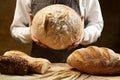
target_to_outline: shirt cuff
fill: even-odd
[[[18,28],[17,26],[15,29],[14,27],[12,34],[13,34],[15,39],[19,40],[23,43],[30,43],[32,41],[30,33],[30,28],[28,27],[20,27]]]

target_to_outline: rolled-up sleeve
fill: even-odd
[[[83,40],[81,44],[83,45],[87,45],[97,41],[97,40],[101,35],[101,33],[103,29],[103,19],[101,11],[100,5],[98,0],[86,0],[86,2],[85,7],[86,5],[85,10],[85,23],[84,36]]]
[[[33,40],[31,40],[30,32],[29,21],[30,21],[29,14],[31,10],[30,7],[31,7],[30,3],[31,5],[31,0],[16,0],[16,5],[15,12],[12,24],[11,25],[10,29],[12,37],[17,40],[22,42],[23,43],[29,43]]]

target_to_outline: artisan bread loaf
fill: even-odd
[[[90,46],[86,48],[76,49],[78,50],[76,50],[70,55],[69,56],[67,59],[67,63],[73,67],[77,69],[82,72],[86,73],[95,74],[103,74],[105,75],[120,74],[120,55],[116,53],[112,50],[108,48],[104,47]]]
[[[58,4],[53,4],[55,5],[51,5],[44,8],[37,12],[34,17],[32,22],[31,29],[31,34],[33,41],[35,41],[34,39],[38,40],[40,43],[45,45],[50,48],[57,50],[64,49],[70,46],[75,43],[75,42],[80,40],[82,39],[83,31],[83,27],[80,16],[71,8],[67,6]]]
[[[43,73],[47,72],[51,65],[51,62],[49,60],[42,58],[37,58],[31,57],[25,53],[17,50],[13,50],[9,51],[6,51],[3,56],[8,56],[15,57],[19,57],[25,59],[28,63],[29,67],[29,71],[31,71],[37,73]],[[23,66],[24,66],[24,65],[23,64]]]
[[[20,57],[4,56],[0,56],[0,73],[4,74],[17,75],[26,75],[28,72],[29,67],[28,62],[28,61]]]

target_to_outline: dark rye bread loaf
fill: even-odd
[[[36,40],[40,42],[42,44],[48,47],[56,50],[65,49],[72,45],[77,41],[81,40],[83,37],[83,27],[81,19],[79,15],[71,8],[67,6],[58,4],[54,4],[54,5],[47,6],[44,8],[38,11],[35,15],[32,22],[31,29],[31,34],[33,41],[37,42],[36,41]]]
[[[105,75],[120,74],[120,55],[116,53],[112,50],[108,48],[102,47],[92,46],[88,46],[90,47],[78,49],[76,50],[70,55],[69,56],[67,59],[67,63],[73,67],[77,69],[82,72],[92,74]]]
[[[29,66],[28,63],[28,61],[20,57],[4,56],[0,56],[0,73],[4,74],[17,75],[23,75],[27,74]]]

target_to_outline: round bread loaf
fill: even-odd
[[[71,8],[67,6],[58,4],[54,4],[54,5],[47,6],[44,8],[38,11],[35,15],[32,22],[31,29],[31,34],[33,38],[37,40],[41,43],[45,45],[50,48],[57,50],[64,49],[68,48],[70,46],[81,39],[82,39],[83,27],[80,16]]]

